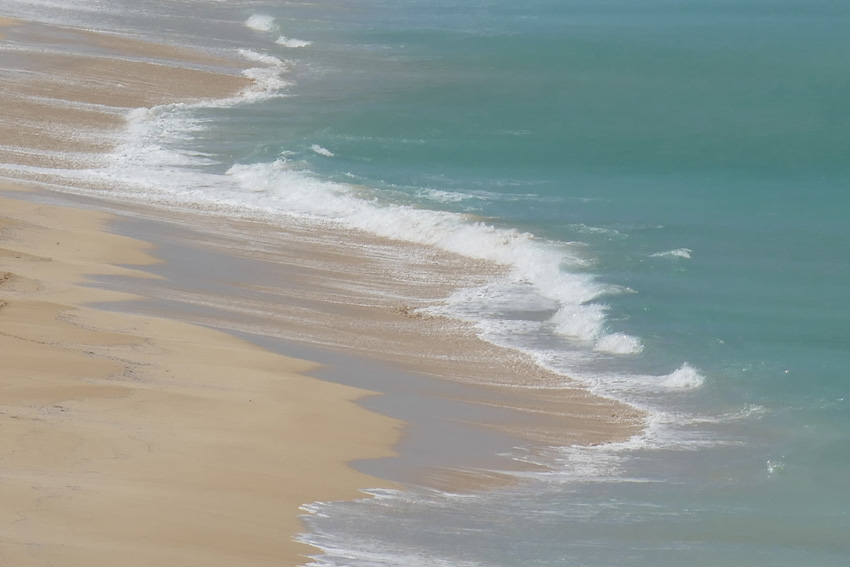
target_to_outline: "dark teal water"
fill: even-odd
[[[449,298],[441,312],[474,321],[486,339],[531,353],[540,363],[652,412],[647,434],[622,445],[590,449],[553,448],[547,462],[556,468],[509,491],[462,497],[428,493],[384,493],[369,502],[316,505],[306,539],[327,550],[318,565],[460,566],[845,565],[850,561],[850,238],[850,3],[838,1],[653,1],[359,0],[345,3],[235,2],[139,2],[108,9],[83,2],[60,16],[71,20],[90,4],[105,25],[231,51],[238,48],[286,87],[270,81],[267,96],[217,107],[170,108],[134,122],[142,141],[127,148],[107,174],[116,179],[149,179],[156,194],[320,218],[512,265],[510,278]],[[21,3],[3,0],[4,10],[23,10]]]

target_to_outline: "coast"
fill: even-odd
[[[0,182],[0,431],[0,562],[4,565],[294,565],[302,563],[311,548],[293,540],[301,530],[299,506],[307,502],[358,497],[360,488],[393,485],[357,472],[345,463],[354,459],[387,456],[398,435],[399,423],[356,406],[364,391],[304,376],[313,363],[276,355],[226,334],[178,321],[91,309],[89,303],[132,299],[127,295],[85,285],[94,276],[152,277],[145,272],[118,266],[155,263],[146,243],[110,233],[111,214],[42,204],[28,181],[45,179],[45,170]],[[16,110],[2,119],[3,164],[48,166],[66,165],[81,148],[67,131],[121,126],[121,109],[199,95],[222,96],[245,84],[242,78],[112,58],[106,66],[101,55],[15,55],[22,66],[38,76],[7,84],[2,95],[3,107]],[[38,41],[39,34],[70,37],[92,50],[120,39],[4,20],[3,36]],[[143,53],[178,57],[176,51],[150,45]],[[132,76],[131,96],[112,83]],[[58,78],[72,60],[74,81]],[[106,144],[82,146],[86,152],[109,149]],[[146,44],[120,40],[123,51]]]
[[[297,508],[304,503],[357,497],[357,489],[395,486],[392,482],[358,472],[345,463],[391,456],[395,445],[413,466],[374,470],[379,477],[451,491],[473,490],[511,482],[509,471],[540,467],[533,458],[523,464],[509,456],[487,457],[497,447],[597,444],[628,439],[644,426],[639,410],[594,395],[516,354],[482,341],[467,324],[421,314],[419,308],[459,287],[489,278],[500,268],[459,256],[354,232],[341,233],[293,220],[285,226],[255,220],[233,219],[112,202],[105,184],[74,208],[52,206],[44,187],[79,182],[67,176],[57,182],[50,169],[93,168],[110,151],[129,110],[171,102],[226,97],[250,86],[237,61],[116,36],[7,21],[3,41],[37,43],[39,50],[8,50],[3,104],[15,110],[0,121],[3,275],[0,291],[3,352],[16,353],[3,371],[2,421],[5,434],[0,458],[5,506],[1,559],[10,564],[43,565],[58,557],[68,565],[180,563],[189,564],[299,564],[310,549],[291,540],[301,530]],[[381,387],[332,384],[304,376],[319,371],[315,364],[265,351],[232,335],[259,336],[382,361],[394,369],[435,378],[427,396],[462,404],[464,411],[446,419],[501,441],[492,445],[453,444],[447,455],[422,460],[411,457],[425,444],[448,451],[435,432],[426,443],[397,445],[401,422],[365,410],[352,402]]]
[[[151,262],[146,244],[105,232],[108,215],[2,198],[0,204],[2,271],[0,285],[0,348],[3,358],[0,404],[0,488],[1,562],[5,565],[155,565],[261,565],[300,564],[309,547],[292,542],[299,530],[299,506],[309,501],[358,497],[357,488],[389,484],[359,473],[345,464],[352,459],[385,456],[397,436],[398,424],[352,403],[366,392],[305,377],[312,364],[276,355],[217,331],[174,321],[85,308],[86,303],[130,298],[84,285],[88,275],[145,276],[116,264]]]

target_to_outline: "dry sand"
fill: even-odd
[[[146,243],[106,232],[108,214],[36,204],[22,197],[20,182],[0,181],[0,538],[0,566],[297,565],[311,549],[292,540],[300,530],[299,505],[315,501],[361,496],[357,488],[390,485],[355,471],[345,463],[353,459],[387,456],[398,435],[399,422],[365,411],[353,401],[367,392],[303,376],[312,363],[278,356],[219,332],[175,321],[94,310],[85,304],[129,298],[121,294],[84,286],[88,275],[151,276],[116,265],[152,263]],[[109,149],[108,128],[120,126],[122,109],[194,96],[222,96],[246,86],[243,78],[171,66],[54,53],[14,56],[17,68],[7,67],[0,101],[8,110],[0,120],[0,164],[67,166],[74,152]],[[5,38],[34,34],[46,26],[0,20]],[[68,133],[88,129],[101,144],[83,145]],[[106,37],[93,44],[103,47],[117,41]],[[149,53],[175,55],[170,50],[150,49]],[[86,34],[65,34],[83,42]]]
[[[121,299],[117,294],[82,286],[85,274],[132,274],[113,264],[150,262],[143,243],[104,232],[105,214],[53,207],[0,198],[0,351],[3,355],[0,385],[0,551],[1,565],[266,565],[296,564],[307,548],[291,541],[299,529],[298,506],[311,501],[357,497],[356,488],[380,484],[343,464],[350,459],[389,455],[388,448],[397,437],[398,423],[362,409],[351,402],[365,392],[304,377],[310,363],[274,355],[222,333],[171,321],[80,308],[88,302]]]

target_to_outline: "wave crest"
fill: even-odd
[[[275,43],[282,46],[290,48],[299,48],[306,47],[312,45],[313,41],[308,41],[292,38],[288,38],[284,36],[280,36]]]
[[[644,345],[639,339],[630,335],[623,333],[612,333],[604,335],[597,340],[594,350],[598,352],[613,354],[640,354],[644,349]]]
[[[265,14],[252,14],[245,22],[245,26],[256,31],[267,32],[272,31],[275,25],[275,21],[273,17]]]
[[[676,389],[692,389],[701,387],[706,379],[698,370],[687,363],[683,363],[683,365],[664,378],[661,383],[667,388]]]

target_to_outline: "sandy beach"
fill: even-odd
[[[84,286],[91,275],[151,276],[116,265],[153,263],[145,243],[107,232],[107,214],[28,202],[20,182],[3,181],[0,203],[0,406],[0,562],[4,565],[296,565],[311,549],[292,540],[300,530],[299,506],[310,501],[358,497],[358,488],[390,484],[354,471],[346,461],[389,455],[400,424],[360,408],[353,401],[367,393],[303,376],[313,364],[276,355],[219,332],[169,320],[86,309],[87,303],[121,300],[128,296]],[[242,78],[183,70],[162,65],[140,76],[135,64],[114,60],[111,65],[77,56],[49,56],[22,61],[45,75],[33,82],[8,85],[2,96],[7,109],[11,101],[16,112],[2,115],[3,162],[49,164],[41,150],[71,150],[62,131],[80,128],[116,127],[122,123],[117,109],[160,102],[171,97],[226,94],[245,84]],[[114,112],[69,109],[25,97],[26,92],[44,93],[57,72],[51,61],[67,71],[70,60],[73,74],[90,86],[93,74],[102,86],[84,89],[60,79],[51,96],[106,105],[121,101]],[[135,76],[138,99],[115,92],[111,82],[126,75]],[[4,21],[4,33],[8,38],[14,22]],[[83,146],[87,152],[109,146]]]
[[[414,298],[434,299],[467,282],[456,279],[456,267],[468,268],[469,258],[411,249],[411,263],[402,269],[388,264],[385,248],[399,244],[355,233],[317,251],[321,229],[296,224],[280,227],[149,209],[128,217],[158,219],[156,239],[116,235],[117,216],[96,210],[45,205],[44,188],[52,183],[51,168],[89,168],[113,147],[128,110],[171,102],[230,96],[251,85],[240,73],[239,61],[110,35],[0,19],[0,39],[16,48],[31,42],[40,48],[5,50],[0,102],[9,110],[0,117],[0,339],[4,362],[0,375],[0,562],[4,565],[298,565],[312,549],[293,540],[301,529],[298,507],[306,503],[358,497],[358,489],[397,485],[356,471],[349,461],[390,457],[401,435],[402,423],[356,404],[373,390],[311,378],[317,364],[276,354],[216,329],[261,335],[382,361],[403,371],[464,383],[464,390],[436,387],[432,396],[475,406],[479,411],[452,418],[470,428],[506,437],[505,444],[593,444],[625,439],[642,427],[641,412],[562,382],[520,356],[508,356],[460,324],[418,315]],[[460,491],[508,483],[506,475],[474,468],[477,463],[504,470],[526,466],[503,457],[497,464],[455,448],[459,463],[406,469],[395,480]],[[187,256],[210,254],[205,268],[164,258],[172,247]],[[120,307],[136,300],[147,300],[145,314],[130,314]],[[216,266],[244,276],[234,283],[222,272],[202,272]],[[204,308],[182,311],[173,306],[174,297]],[[513,388],[517,375],[534,388]],[[496,268],[480,265],[481,278]],[[264,272],[292,277],[263,279]],[[405,278],[386,278],[393,269]],[[387,293],[387,280],[399,288]]]
[[[104,291],[81,286],[87,274],[133,274],[112,264],[149,262],[143,243],[104,233],[104,214],[38,205],[3,198],[2,203],[2,280],[0,284],[3,364],[0,459],[3,533],[0,557],[4,565],[95,565],[120,564],[251,565],[297,563],[305,549],[290,540],[299,531],[298,506],[313,500],[355,497],[357,487],[378,485],[379,480],[358,474],[344,463],[354,458],[386,455],[397,434],[397,423],[359,408],[351,402],[365,393],[302,376],[311,363],[277,356],[220,333],[176,322],[80,308],[88,302],[121,299]]]

